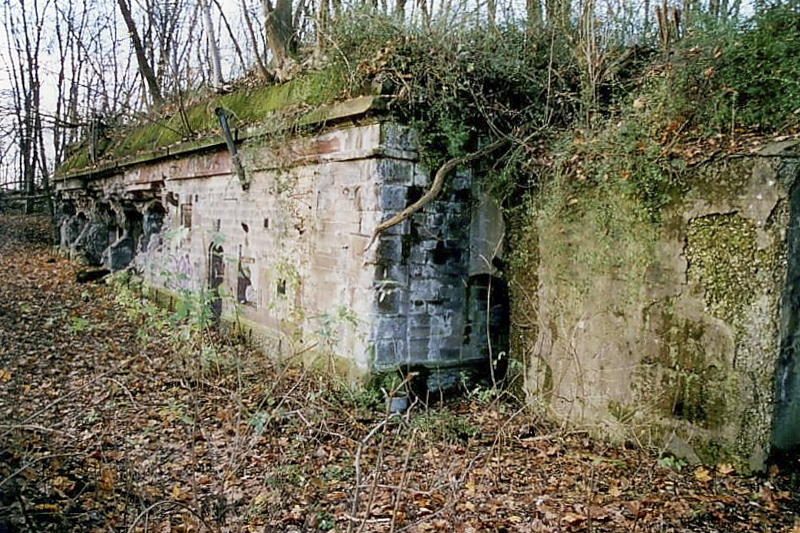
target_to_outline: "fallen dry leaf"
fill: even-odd
[[[726,463],[722,463],[717,465],[717,470],[720,474],[725,475],[729,475],[733,473],[734,473],[735,469],[732,464]]]
[[[694,472],[694,476],[696,480],[702,483],[706,483],[711,481],[712,477],[710,474],[709,470],[702,466],[697,468]]]

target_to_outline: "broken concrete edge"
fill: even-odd
[[[268,123],[242,128],[236,128],[234,132],[235,142],[240,143],[247,140],[258,139],[297,127],[303,128],[320,129],[347,120],[385,111],[390,97],[369,95],[352,99],[317,108],[303,115],[290,126],[283,122],[277,127]],[[54,181],[61,182],[76,178],[96,179],[139,165],[179,156],[187,156],[193,154],[223,148],[226,143],[224,137],[219,132],[210,137],[183,142],[170,146],[99,164],[91,167],[72,170],[63,173],[55,172]]]

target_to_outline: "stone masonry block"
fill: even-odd
[[[439,292],[442,284],[438,281],[433,279],[425,279],[423,280],[412,280],[410,286],[410,298],[412,301],[417,300],[422,300],[427,301],[438,300],[440,296]]]
[[[408,342],[408,358],[410,362],[425,362],[429,359],[431,339],[410,339]]]
[[[429,329],[431,324],[431,317],[428,315],[416,315],[408,318],[408,329]]]
[[[462,357],[462,349],[458,348],[442,348],[439,353],[439,357],[444,360],[449,361],[459,361]]]
[[[428,339],[431,335],[430,316],[426,315],[410,315],[408,323],[408,338],[412,340],[415,339]]]
[[[431,182],[430,172],[421,164],[415,164],[414,167],[413,178],[412,185],[419,187],[426,187],[430,186]]]
[[[414,164],[410,162],[406,161],[390,159],[379,159],[376,165],[376,178],[383,183],[400,185],[405,186],[412,186],[414,179]]]
[[[413,315],[426,314],[428,313],[427,306],[428,304],[423,300],[414,300],[409,303],[408,310],[409,316]]]
[[[375,361],[377,366],[392,366],[403,362],[407,359],[407,354],[405,341],[398,339],[394,340],[380,340],[375,342]]]
[[[472,181],[472,177],[470,173],[466,172],[459,172],[451,181],[451,189],[457,191],[462,190],[471,189]]]
[[[439,244],[440,241],[439,241],[435,239],[428,239],[419,243],[419,246],[424,250],[431,250],[436,249]]]
[[[398,264],[402,262],[403,256],[403,244],[401,236],[386,235],[382,235],[379,240],[376,256],[379,263],[394,263]]]
[[[374,182],[369,182],[358,187],[354,199],[357,210],[362,211],[380,211],[379,198],[379,191],[382,187],[380,185]]]
[[[425,227],[430,229],[435,230],[441,231],[445,223],[445,213],[435,212],[433,213],[425,213],[422,218],[421,222]]]
[[[386,265],[379,266],[377,270],[376,269],[375,279],[380,281],[383,280],[391,280],[399,283],[404,286],[407,286],[409,275],[409,267],[404,265],[394,264]]]
[[[405,315],[407,311],[407,304],[406,291],[399,287],[386,286],[377,288],[374,294],[375,304],[379,313],[389,315]]]
[[[407,325],[406,317],[402,315],[383,315],[376,318],[374,326],[374,334],[376,339],[401,339],[406,337]]]
[[[379,205],[382,210],[389,212],[396,212],[400,211],[406,207],[407,187],[403,186],[389,185],[385,185],[379,189]]]
[[[465,294],[466,292],[463,286],[461,285],[460,280],[453,280],[458,284],[448,284],[447,282],[443,283],[439,291],[440,296],[443,301],[453,303],[457,308],[465,299]]]
[[[430,264],[426,263],[417,263],[419,264],[412,263],[409,274],[411,278],[418,279],[435,278],[439,273],[436,267]]]
[[[382,140],[385,147],[406,151],[417,151],[419,146],[418,135],[415,129],[409,127],[391,123],[386,123],[382,125]]]
[[[452,322],[452,318],[449,313],[437,316],[435,315],[430,317],[430,333],[431,337],[450,337],[453,333]]]
[[[411,265],[418,264],[425,264],[427,260],[427,254],[425,250],[418,246],[412,246],[410,252],[409,257],[409,261]]]

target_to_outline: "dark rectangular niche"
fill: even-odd
[[[192,228],[192,203],[181,204],[181,225],[185,228]]]
[[[254,262],[252,258],[240,258],[237,275],[237,302],[240,304],[255,306],[255,299],[252,294],[251,267]]]

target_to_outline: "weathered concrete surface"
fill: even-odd
[[[609,184],[572,202],[553,191],[530,225],[525,241],[535,246],[529,265],[517,273],[525,288],[516,291],[515,322],[528,326],[515,332],[515,344],[524,354],[528,369],[526,386],[531,398],[554,416],[619,439],[629,439],[662,448],[689,459],[730,460],[749,470],[762,470],[774,440],[786,448],[800,443],[798,427],[798,358],[786,346],[795,344],[798,303],[795,287],[798,267],[791,269],[787,285],[787,236],[798,233],[798,193],[789,198],[797,176],[796,159],[773,157],[782,154],[792,155],[792,145],[770,146],[761,154],[704,167],[691,176],[689,190],[664,211],[659,225],[652,222],[623,185]],[[796,256],[799,237],[790,237],[790,253]],[[787,376],[776,384],[776,375]]]
[[[429,184],[428,172],[420,165],[416,133],[408,127],[374,121],[360,126],[336,127],[313,135],[276,139],[252,136],[238,148],[251,187],[243,191],[233,169],[229,153],[218,147],[199,152],[173,150],[180,157],[157,157],[93,174],[72,174],[57,182],[62,206],[61,247],[114,271],[132,264],[151,286],[176,294],[216,289],[223,295],[214,310],[224,319],[251,331],[271,354],[317,353],[327,355],[354,374],[406,365],[450,368],[486,359],[488,338],[472,321],[485,320],[488,294],[473,287],[487,284],[493,273],[470,277],[473,184],[469,173],[454,176],[442,196],[405,222],[386,231],[371,249],[364,251],[376,226],[420,197]],[[497,350],[505,350],[502,336],[495,339]],[[492,234],[492,246],[498,249],[500,236]]]

